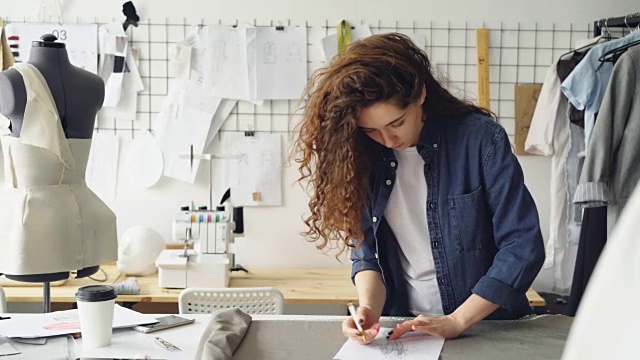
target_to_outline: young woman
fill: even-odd
[[[310,215],[305,219],[308,229],[304,234],[322,249],[336,241],[341,250],[351,249],[352,277],[358,292],[360,305],[356,317],[365,330],[365,341],[351,318],[343,323],[343,333],[355,341],[370,343],[379,331],[379,316],[417,316],[414,320],[398,325],[389,336],[394,339],[412,330],[450,338],[456,337],[482,319],[517,319],[532,312],[525,294],[543,264],[544,250],[536,207],[524,183],[522,170],[512,151],[507,134],[486,110],[454,97],[436,79],[426,54],[405,35],[392,33],[372,36],[354,43],[314,75],[305,92],[306,105],[295,143],[302,180],[310,184]]]

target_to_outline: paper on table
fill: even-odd
[[[127,153],[126,167],[126,173],[130,181],[144,188],[148,188],[156,184],[162,176],[164,165],[163,156],[156,140],[149,131],[144,131],[132,141],[131,147]]]
[[[17,337],[26,338],[47,337],[75,333],[80,332],[80,327],[77,309],[38,314],[13,314],[11,319],[0,321],[0,334],[7,337]],[[123,307],[116,304],[114,310],[113,328],[125,328],[143,324],[149,324],[158,322],[154,318]]]
[[[82,68],[95,74],[98,72],[98,26],[95,24],[70,24],[44,23],[12,22],[6,25],[6,32],[8,40],[12,48],[12,52],[16,53],[15,58],[16,62],[25,62],[29,59],[32,41],[40,40],[40,37],[44,34],[53,34],[58,38],[58,42],[65,43],[70,62],[75,66]]]
[[[258,27],[257,32],[257,99],[299,99],[307,81],[307,53],[306,49],[307,37],[307,27],[286,27],[279,31],[274,27]]]
[[[88,187],[96,193],[102,200],[114,200],[116,196],[118,166],[119,146],[120,137],[117,135],[110,135],[99,133],[95,133],[93,137],[92,143],[87,165],[86,176],[86,182]]]
[[[382,360],[397,359],[411,360],[413,359],[428,360],[438,360],[444,344],[444,338],[436,337],[415,332],[407,333],[397,340],[387,340],[386,335],[392,328],[382,328],[372,343],[366,345],[362,345],[348,339],[333,359],[345,360],[356,359]]]
[[[4,356],[11,355],[20,354],[21,352],[15,349],[8,338],[3,336],[0,336],[0,356]]]
[[[282,188],[281,177],[282,171],[281,136],[277,134],[257,134],[253,136],[246,136],[241,133],[230,133],[227,139],[226,152],[236,155],[241,155],[241,160],[229,161],[229,175],[234,204],[245,206],[273,206],[282,204]]]
[[[322,47],[325,57],[325,59],[328,63],[338,52],[338,38],[337,34],[332,34],[322,39]],[[372,35],[370,28],[366,24],[361,26],[356,26],[352,29],[351,34],[351,42],[361,39],[365,38]]]

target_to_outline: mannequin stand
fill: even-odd
[[[43,282],[43,313],[47,313],[51,312],[51,282],[69,279],[69,272],[57,272],[59,273],[24,275],[13,275],[5,274],[5,277],[11,280],[17,281],[34,283],[39,282]],[[90,276],[94,274],[99,270],[99,266],[95,266],[86,268],[78,270],[75,278],[82,278]]]

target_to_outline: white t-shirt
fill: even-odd
[[[399,255],[407,285],[409,304],[409,309],[413,314],[438,315],[443,314],[441,297],[437,282],[437,278],[430,241],[430,236],[426,218],[427,186],[424,171],[424,161],[414,146],[403,150],[393,151],[398,161],[396,180],[385,211],[385,216],[397,239],[400,248]]]

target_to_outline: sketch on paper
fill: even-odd
[[[263,60],[265,64],[276,64],[277,62],[277,54],[278,48],[276,44],[272,41],[268,41],[264,46],[263,51]]]
[[[213,43],[213,59],[214,57],[213,70],[214,72],[219,73],[223,71],[223,66],[226,61],[227,57],[226,49],[227,51],[227,43],[223,40],[218,40]]]
[[[351,339],[346,340],[343,346],[334,357],[334,359],[345,360],[359,359],[380,360],[438,360],[444,344],[444,338],[427,335],[417,332],[413,332],[405,334],[400,339],[394,340],[384,338],[392,328],[381,328],[375,339],[369,345],[364,346]]]
[[[397,359],[404,358],[407,354],[407,350],[401,340],[387,340],[380,344],[379,348],[382,354],[388,359]]]
[[[303,56],[303,49],[300,43],[295,42],[290,44],[288,50],[286,54],[286,59],[287,61],[298,62],[304,61]]]

